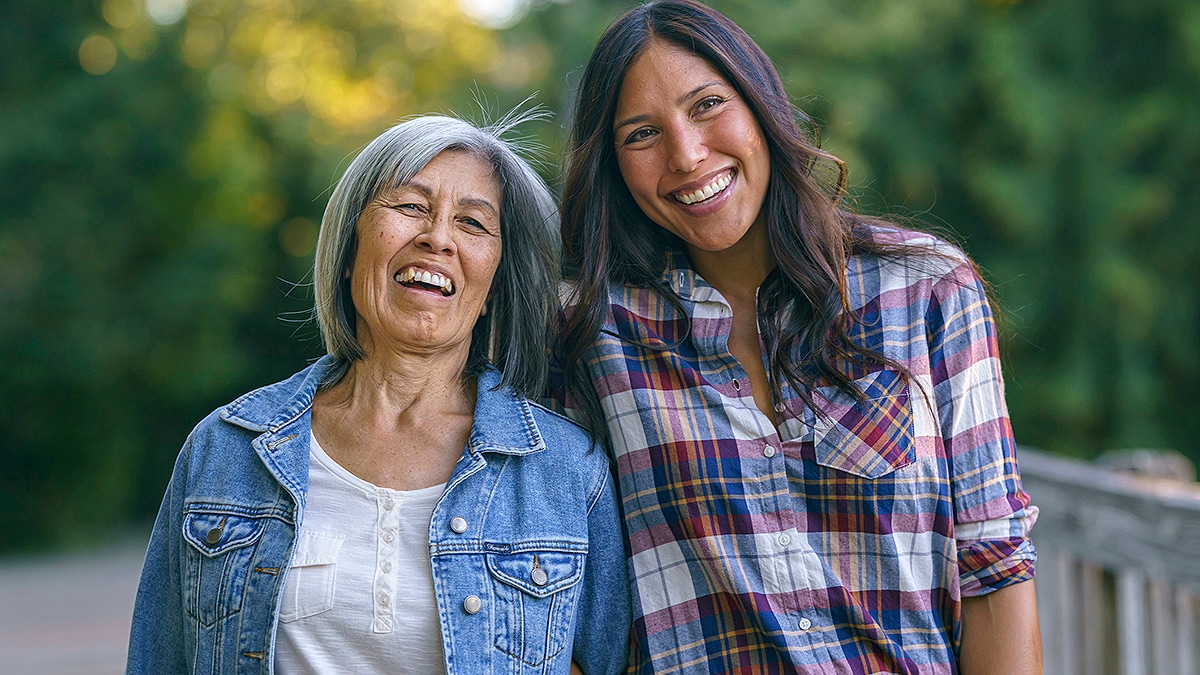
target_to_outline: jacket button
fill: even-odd
[[[205,537],[206,542],[210,545],[215,545],[220,541],[222,533],[222,527],[214,527],[208,531]]]
[[[533,583],[540,587],[546,585],[548,581],[548,576],[544,569],[540,567],[536,567],[531,570],[531,579]]]
[[[475,614],[479,612],[482,606],[482,600],[477,596],[471,595],[466,597],[463,603],[463,609],[468,614]]]
[[[457,534],[462,534],[467,530],[468,524],[466,520],[459,516],[455,516],[450,521],[450,529]]]

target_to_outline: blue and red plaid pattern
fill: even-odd
[[[663,279],[687,312],[682,316],[660,291],[629,286],[612,287],[605,330],[585,355],[610,429],[627,529],[635,614],[631,654],[631,673],[952,673],[959,639],[960,600],[1033,578],[1035,553],[1027,535],[1038,513],[1020,486],[1013,437],[1005,405],[994,323],[980,281],[952,248],[949,259],[896,260],[856,257],[848,262],[850,305],[859,320],[852,338],[906,366],[913,379],[883,367],[853,373],[863,400],[827,386],[813,389],[818,415],[785,383],[776,426],[755,406],[747,374],[726,348],[733,315],[725,300],[675,253]],[[933,242],[924,235],[877,229],[876,237]]]

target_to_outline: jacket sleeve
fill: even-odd
[[[181,582],[182,508],[192,441],[189,437],[178,457],[151,534],[135,602],[129,645],[126,672],[131,674],[184,673],[189,671],[185,661],[184,628]]]
[[[1015,444],[1004,395],[995,322],[983,286],[969,264],[964,262],[935,284],[926,318],[931,376],[942,438],[952,486],[961,592],[964,597],[979,596],[1033,577],[1036,553],[1028,535],[1038,513],[1020,483]]]
[[[628,646],[631,621],[631,605],[624,543],[621,528],[621,519],[613,480],[606,461],[602,464],[600,486],[591,502],[588,516],[589,550],[580,592],[572,657],[587,675],[601,675],[625,672],[628,655]],[[595,447],[590,454],[595,457],[604,458],[603,450]]]

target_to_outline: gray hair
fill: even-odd
[[[560,247],[557,233],[558,213],[551,191],[532,167],[518,154],[519,144],[502,138],[514,125],[543,115],[536,111],[509,115],[496,123],[482,128],[460,119],[437,115],[413,117],[391,127],[367,145],[351,163],[333,191],[322,220],[315,257],[315,312],[326,349],[339,363],[326,377],[325,385],[341,380],[351,363],[366,355],[356,335],[357,317],[346,273],[353,265],[357,244],[357,223],[366,206],[380,194],[406,184],[435,157],[446,150],[465,150],[490,163],[501,186],[501,255],[487,312],[475,325],[464,377],[475,377],[489,360],[503,373],[502,386],[511,386],[527,398],[541,397],[548,372],[547,344],[554,311]]]

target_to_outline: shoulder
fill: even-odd
[[[280,426],[310,407],[319,382],[331,365],[331,358],[325,357],[317,362],[280,381],[254,389],[215,409],[197,424],[190,436],[193,442],[219,435],[241,435],[248,432],[256,435],[271,428]]]
[[[548,441],[552,437],[555,442],[586,453],[594,445],[593,440],[584,428],[573,420],[537,402],[526,399],[538,428],[544,438]]]
[[[602,487],[609,472],[608,457],[602,448],[583,427],[572,420],[537,403],[530,401],[529,406],[545,446],[544,450],[536,455],[545,467],[549,467],[556,480],[568,481],[568,475],[579,485],[590,503]]]
[[[898,288],[930,287],[948,280],[953,285],[975,286],[978,279],[977,267],[960,247],[933,234],[880,224],[865,225],[864,238],[867,245],[861,245],[847,258],[847,274],[852,290],[855,286],[876,288],[881,292]]]

